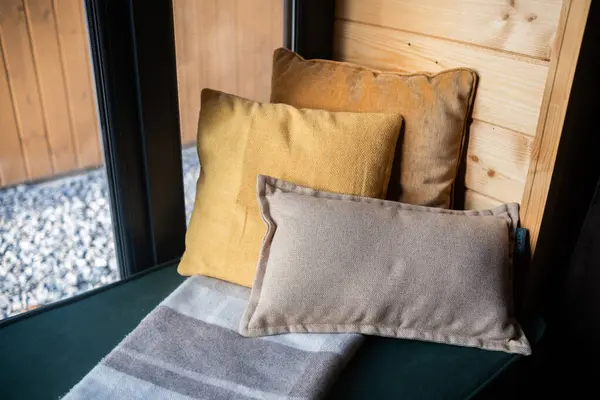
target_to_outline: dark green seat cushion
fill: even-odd
[[[177,274],[175,265],[152,272],[75,298],[47,309],[41,309],[11,323],[0,324],[0,399],[51,399],[64,395],[143,319],[153,308],[182,282],[184,278]]]
[[[375,337],[369,337],[342,373],[332,391],[332,398],[353,399],[465,399],[474,397],[511,365],[524,358],[523,356],[473,348],[454,346],[435,343]],[[544,329],[542,320],[537,320],[525,329],[533,343],[538,342]]]
[[[1,324],[0,329],[0,390],[2,399],[21,399],[56,398],[63,395],[89,371],[163,299],[183,281],[172,265],[110,286]],[[349,399],[382,398],[415,399],[464,399],[477,392],[507,367],[523,357],[498,352],[414,341],[368,337],[364,345],[350,362],[336,383],[331,397]],[[542,330],[538,325],[529,336],[535,342]]]

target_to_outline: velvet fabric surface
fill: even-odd
[[[332,111],[400,113],[405,119],[403,139],[395,160],[394,170],[388,191],[388,199],[413,204],[446,208],[451,207],[454,185],[461,156],[470,112],[476,89],[477,75],[473,70],[462,68],[443,71],[438,74],[383,72],[347,63],[324,60],[306,60],[294,52],[281,48],[274,52],[271,98],[272,103],[283,103],[302,108],[322,109]]]

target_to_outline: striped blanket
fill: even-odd
[[[298,399],[322,397],[346,363],[362,342],[362,336],[354,334],[290,334],[246,339],[236,332],[250,293],[249,289],[206,277],[197,276],[188,279],[148,315],[134,331],[130,334],[66,395],[67,399]]]

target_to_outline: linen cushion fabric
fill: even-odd
[[[258,195],[262,216],[268,227],[261,252],[250,300],[240,323],[240,333],[246,337],[294,332],[350,332],[429,341],[523,354],[530,354],[530,346],[513,314],[512,299],[511,256],[512,240],[518,221],[518,203],[506,204],[490,210],[451,211],[356,196],[341,195],[302,187],[270,177],[260,176],[258,180]]]
[[[393,173],[388,192],[388,199],[407,203],[446,208],[451,206],[453,189],[462,152],[468,117],[475,93],[477,76],[474,71],[463,68],[449,70],[434,74],[419,73],[405,74],[394,72],[382,72],[347,63],[324,60],[306,60],[294,52],[281,48],[274,52],[271,98],[271,102],[288,104],[301,108],[323,109],[333,111],[374,112],[398,112],[405,118],[402,146],[396,159]]]
[[[265,229],[256,201],[256,178],[258,174],[268,174],[300,184],[330,191],[381,198],[385,197],[396,144],[402,125],[402,117],[398,114],[329,112],[321,110],[301,110],[284,104],[263,104],[205,88],[202,93],[198,132],[198,151],[201,169],[193,212],[186,236],[186,249],[178,268],[182,275],[206,275],[246,286],[251,286]]]

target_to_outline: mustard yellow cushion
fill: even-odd
[[[194,209],[186,237],[186,250],[178,268],[182,275],[202,274],[247,286],[252,285],[261,244],[266,228],[260,216],[256,192],[256,182],[258,174],[266,174],[320,190],[371,197],[382,198],[386,196],[396,144],[402,124],[402,117],[398,114],[332,112],[320,110],[297,109],[284,104],[263,104],[212,90],[204,89],[202,95],[198,132],[198,151],[201,167]]]
[[[388,198],[406,203],[445,208],[451,207],[452,192],[462,151],[468,116],[474,96],[477,77],[474,71],[462,68],[445,71],[432,75],[423,73],[407,74],[377,71],[347,63],[324,60],[306,60],[297,54],[282,48],[274,52],[271,102],[288,104],[301,108],[315,108],[334,111],[401,113],[404,118],[404,130],[401,150],[397,158],[388,191]]]

